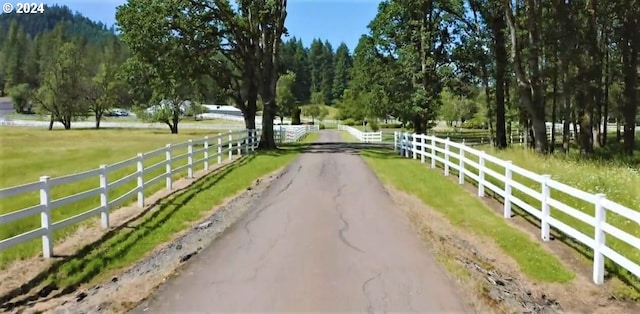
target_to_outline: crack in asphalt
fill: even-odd
[[[211,285],[215,285],[230,282],[249,282],[254,281],[257,277],[257,275],[262,269],[265,265],[265,261],[270,253],[282,239],[284,239],[288,232],[291,221],[290,215],[287,211],[286,217],[286,221],[281,234],[272,242],[264,253],[259,257],[257,265],[253,270],[251,275],[247,278],[235,280],[231,279],[218,280],[210,282]]]
[[[382,278],[382,272],[379,273],[363,282],[361,290],[363,294],[364,294],[368,301],[367,309],[367,313],[375,313],[375,307],[373,303],[375,300],[371,296],[367,289],[368,285],[376,279],[380,281],[382,290],[382,312],[387,314],[387,306],[388,296],[386,292],[385,282]]]
[[[361,253],[365,254],[366,252],[351,243],[346,239],[345,232],[349,229],[349,225],[348,221],[344,217],[343,212],[341,209],[340,203],[338,200],[340,197],[344,188],[347,186],[343,184],[338,188],[337,193],[333,198],[335,204],[335,209],[338,214],[339,218],[343,224],[343,225],[339,230],[338,234],[341,241],[346,245],[352,249]]]

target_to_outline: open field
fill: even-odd
[[[546,282],[566,282],[574,278],[574,274],[565,268],[557,258],[543,249],[539,243],[532,241],[529,235],[511,226],[501,217],[497,215],[479,200],[468,193],[463,188],[442,175],[439,171],[425,168],[423,164],[410,159],[404,159],[386,150],[377,150],[369,149],[362,152],[363,157],[382,181],[392,185],[401,190],[416,196],[429,206],[443,214],[456,226],[471,230],[479,236],[488,238],[495,242],[504,252],[515,260],[523,273],[534,280]]]
[[[241,121],[220,119],[207,119],[198,121],[192,118],[186,118],[181,120],[182,123],[197,124],[212,124],[235,125],[241,125],[245,123]],[[45,115],[29,114],[21,114],[13,113],[5,116],[5,120],[26,120],[45,121],[49,121],[49,116]],[[126,117],[103,117],[100,122],[135,122],[146,123],[134,116],[128,116]],[[89,122],[95,122],[95,117],[90,116],[88,117],[79,119],[76,121]],[[57,121],[56,124],[60,124]],[[72,127],[73,129],[73,122]]]
[[[56,130],[52,131],[30,128],[5,127],[0,129],[0,161],[0,187],[3,188],[36,181],[43,175],[55,177],[96,169],[100,164],[110,164],[134,157],[138,154],[160,148],[170,143],[177,143],[210,136],[213,142],[217,141],[213,131],[185,131],[173,135],[161,130],[128,130],[124,129],[102,130]],[[13,259],[31,257],[40,251],[40,240],[37,239],[0,252],[0,267]],[[62,207],[53,211],[53,220],[58,221],[94,208],[99,202],[99,196],[87,198]],[[80,181],[51,188],[51,194],[54,200],[98,187],[99,183],[95,177]],[[0,214],[36,205],[40,202],[37,191],[0,200]],[[0,239],[5,239],[40,226],[40,217],[32,216],[2,226],[0,230]],[[109,178],[110,183],[136,171],[136,165],[131,165],[113,172]],[[136,184],[135,180],[109,191],[110,198],[119,196],[132,189]],[[59,240],[79,226],[73,225],[55,232],[54,237]],[[164,153],[150,158],[145,158],[144,165],[148,167],[164,159]],[[164,172],[163,168],[145,173],[145,181],[155,177]],[[147,193],[152,193],[164,187],[164,182],[152,185]],[[172,164],[173,168],[186,164],[186,158]],[[186,148],[173,150],[174,155],[187,153]],[[229,137],[223,136],[223,143]],[[201,170],[202,165],[193,170]]]

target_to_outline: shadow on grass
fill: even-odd
[[[605,265],[606,271],[605,280],[615,277],[621,281],[640,295],[640,281],[631,273],[625,269],[607,259]],[[552,226],[551,229],[551,240],[559,241],[587,259],[593,261],[593,250],[587,246],[564,234]],[[379,149],[370,149],[362,151],[361,155],[377,159],[407,159],[400,156],[398,151],[394,153],[391,149]],[[519,216],[527,222],[538,229],[541,229],[541,222],[535,217],[514,204],[512,204],[512,217]],[[503,205],[505,199],[491,190],[485,189],[485,197],[492,199]],[[450,176],[457,179],[458,172],[454,169],[450,168]],[[478,188],[477,182],[465,180],[465,183]],[[443,170],[444,166],[437,161],[436,168]],[[430,168],[429,163],[425,162],[425,165]],[[421,162],[418,156],[417,162]],[[637,299],[637,295],[631,298]]]
[[[198,179],[190,186],[175,192],[149,206],[142,212],[125,223],[107,232],[98,240],[81,248],[78,252],[53,263],[50,267],[26,283],[0,297],[0,308],[10,311],[17,306],[22,306],[46,298],[54,291],[62,290],[51,298],[55,298],[75,292],[80,285],[87,283],[96,277],[103,271],[102,267],[125,256],[138,242],[142,242],[197,195],[199,191],[209,189],[236,169],[254,159],[256,155],[248,155],[233,163],[223,166],[212,173]],[[33,289],[46,283],[43,288],[27,296]],[[160,206],[155,212],[149,213],[155,206]],[[21,296],[25,296],[21,300],[9,302]]]

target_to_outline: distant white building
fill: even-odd
[[[213,114],[220,114],[243,117],[242,112],[240,109],[239,109],[235,107],[227,105],[203,105],[206,109],[205,115],[206,113]]]

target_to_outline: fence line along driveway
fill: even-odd
[[[613,244],[622,242],[636,249],[640,247],[640,239],[614,225],[640,225],[640,212],[626,207],[607,199],[604,194],[592,194],[553,180],[549,174],[541,175],[513,165],[511,161],[506,161],[459,143],[433,136],[395,132],[394,137],[394,147],[403,157],[419,159],[424,163],[428,158],[433,169],[438,162],[443,166],[445,176],[449,176],[451,168],[458,171],[459,183],[463,185],[467,177],[477,183],[479,197],[484,197],[486,189],[504,198],[504,217],[508,219],[512,217],[512,204],[540,220],[541,226],[541,237],[543,241],[550,241],[550,228],[552,227],[590,248],[594,252],[593,267],[593,282],[599,285],[604,282],[605,266],[605,257],[640,278],[640,266],[622,253],[616,251]],[[553,198],[552,192],[569,195],[591,207],[582,211]],[[514,174],[535,182],[542,188],[538,189],[529,187],[515,179]],[[574,225],[566,221],[573,220],[589,226],[593,230],[593,234],[587,234]],[[514,195],[516,192],[541,203],[540,208],[535,208],[526,201]],[[619,224],[607,219],[608,212],[618,215],[626,221]],[[491,163],[503,170],[497,172],[486,165]],[[607,241],[606,235],[612,236],[614,241]],[[584,212],[595,212],[594,216]],[[494,184],[489,180],[494,177]]]
[[[356,138],[361,142],[367,143],[376,142],[382,142],[382,131],[376,132],[363,132],[353,127],[340,124],[338,124],[338,130],[346,131]]]
[[[234,155],[247,154],[254,151],[257,145],[258,132],[243,130],[218,135],[214,137],[206,137],[177,144],[168,144],[164,147],[109,165],[101,165],[96,169],[54,178],[42,176],[40,181],[7,188],[0,189],[0,199],[12,197],[27,193],[39,192],[40,204],[0,215],[0,226],[35,215],[40,215],[41,219],[40,227],[0,240],[0,250],[37,238],[42,236],[43,255],[46,259],[52,256],[53,246],[53,231],[88,219],[100,214],[102,228],[109,228],[109,211],[136,197],[138,206],[143,207],[145,203],[145,191],[155,184],[165,181],[165,188],[171,191],[174,175],[186,172],[188,178],[193,178],[195,166],[204,165],[205,172],[211,163],[221,164],[224,157],[232,160]],[[53,221],[52,212],[60,207],[75,203],[88,198],[98,196],[100,200],[93,209],[79,213],[59,221]],[[82,191],[77,191],[72,195],[54,200],[51,194],[51,188],[93,178],[100,183],[98,187]],[[132,181],[137,183],[133,188],[116,197],[112,195],[111,191]],[[114,177],[114,172],[136,165],[136,171],[122,175],[118,178]],[[160,172],[160,174],[148,180],[148,174],[152,174]],[[182,164],[176,167],[175,162]]]

